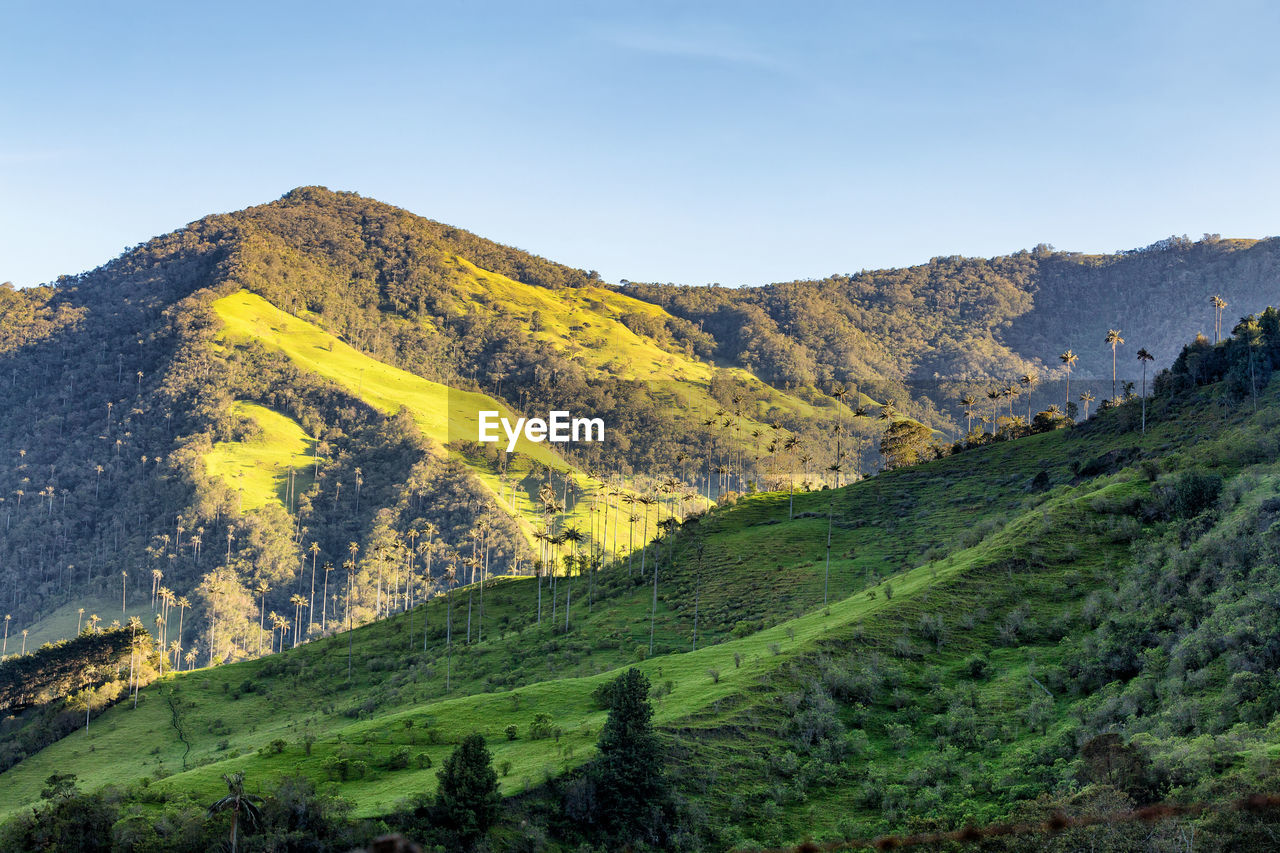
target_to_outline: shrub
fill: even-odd
[[[409,749],[406,746],[393,751],[388,758],[386,765],[387,769],[392,770],[400,770],[408,768],[410,761]]]
[[[713,684],[719,683],[720,673],[717,669],[712,668],[707,670],[707,674],[711,679]]]
[[[1156,515],[1167,518],[1192,518],[1211,506],[1218,498],[1222,491],[1223,485],[1222,477],[1216,474],[1195,470],[1187,470],[1171,475],[1167,475],[1159,479],[1152,491]]]
[[[552,736],[553,727],[550,715],[545,713],[540,713],[535,715],[529,726],[529,738],[532,740],[538,740],[545,739]]]
[[[518,727],[514,724],[509,724],[504,731],[506,737],[509,741],[513,741],[517,739],[518,735]]]
[[[969,677],[975,680],[982,680],[987,676],[989,669],[989,662],[987,658],[979,654],[975,654],[967,658],[964,662],[963,666],[964,670]]]

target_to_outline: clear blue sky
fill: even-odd
[[[1261,236],[1280,234],[1280,7],[1273,3],[543,3],[59,3],[6,0],[0,66],[0,277],[25,286],[95,266],[129,246],[207,214],[271,200],[303,183],[357,191],[616,280],[757,283],[920,262],[938,254],[994,255],[1045,242],[1067,249],[1103,251],[1139,246],[1174,233]]]

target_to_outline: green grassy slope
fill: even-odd
[[[283,312],[255,294],[243,291],[218,299],[213,307],[225,325],[225,338],[230,345],[239,340],[255,340],[284,353],[300,367],[332,381],[385,414],[407,408],[422,433],[441,447],[460,437],[472,438],[478,435],[478,413],[483,410],[498,411],[515,420],[507,407],[487,395],[456,390],[370,358],[305,320]],[[523,491],[506,489],[496,471],[482,466],[472,466],[477,478],[495,497],[506,496],[527,535],[541,522],[541,511]],[[547,467],[571,473],[583,491],[600,485],[564,461],[547,442],[535,443],[521,436],[515,451]],[[569,513],[570,523],[587,526],[586,505],[581,503]],[[288,451],[277,447],[275,453]]]
[[[255,426],[255,433],[243,441],[218,442],[204,459],[211,476],[222,477],[231,487],[242,492],[242,510],[251,510],[274,501],[287,508],[286,497],[289,486],[289,470],[294,472],[297,493],[305,492],[312,482],[314,442],[296,422],[286,416],[256,404],[240,401],[232,405],[232,415],[248,419]]]
[[[928,464],[884,474],[838,491],[797,495],[791,521],[787,494],[759,495],[690,522],[674,544],[674,565],[663,558],[655,656],[639,663],[657,686],[656,719],[683,758],[676,775],[732,843],[776,843],[918,827],[913,814],[952,823],[1000,818],[1021,799],[1057,789],[1075,772],[1068,758],[1076,748],[1084,699],[1065,689],[1062,671],[1072,663],[1061,640],[1085,630],[1082,611],[1123,573],[1141,526],[1115,508],[1148,496],[1152,485],[1136,466],[1143,458],[1161,456],[1174,468],[1195,462],[1231,477],[1250,465],[1237,508],[1218,523],[1224,531],[1275,489],[1277,419],[1269,406],[1256,415],[1206,397],[1141,435],[1099,424],[988,446]],[[446,656],[442,627],[447,601],[265,659],[168,677],[144,690],[138,709],[122,706],[0,776],[7,813],[37,798],[42,779],[58,768],[74,766],[86,787],[146,776],[157,789],[216,794],[222,772],[240,768],[253,780],[293,771],[332,780],[364,816],[385,813],[407,794],[434,789],[434,770],[417,764],[419,752],[436,766],[462,736],[477,728],[488,737],[497,763],[510,762],[502,789],[513,794],[588,760],[603,717],[590,692],[648,645],[649,578],[639,578],[639,554],[628,577],[626,560],[592,579],[574,578],[572,630],[561,633],[567,582],[561,579],[552,623],[549,586],[543,586],[543,623],[536,625],[536,580],[506,578],[486,588],[485,637],[465,644],[468,599],[478,628],[478,588],[453,592],[454,648]],[[796,724],[819,683],[842,697],[832,715],[849,734],[818,752],[797,747]],[[827,507],[834,517],[830,605],[822,608]],[[531,741],[528,726],[536,713],[548,713],[562,736]],[[1239,740],[1239,764],[1267,754],[1265,737]],[[409,749],[409,768],[387,767],[398,749]],[[692,652],[693,600],[697,599],[699,648]],[[340,780],[343,762],[367,766]],[[347,641],[353,642],[352,681],[347,682]],[[983,659],[983,674],[973,676],[972,657]]]

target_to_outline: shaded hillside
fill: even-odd
[[[1224,240],[1212,235],[1198,242],[1173,237],[1142,249],[1110,255],[1085,255],[1042,248],[989,259],[939,257],[919,266],[736,289],[628,283],[623,292],[660,304],[715,335],[719,355],[749,365],[767,380],[786,386],[850,381],[875,396],[923,394],[942,409],[943,416],[955,417],[955,397],[987,380],[1007,381],[1031,370],[1043,381],[1062,376],[1058,355],[1069,348],[1079,354],[1075,377],[1110,380],[1112,351],[1103,343],[1108,329],[1121,329],[1127,343],[1118,352],[1119,375],[1136,381],[1141,372],[1133,354],[1144,347],[1155,356],[1155,369],[1168,366],[1184,344],[1202,331],[1213,338],[1213,311],[1208,298],[1219,293],[1230,303],[1224,315],[1224,335],[1235,325],[1235,318],[1262,310],[1272,299],[1280,276],[1280,240]]]

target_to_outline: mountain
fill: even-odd
[[[1133,356],[1142,347],[1155,356],[1154,369],[1168,367],[1186,342],[1202,332],[1213,338],[1214,314],[1209,297],[1221,294],[1228,303],[1222,330],[1229,334],[1235,318],[1258,312],[1273,302],[1280,277],[1280,239],[1245,240],[1207,235],[1200,241],[1172,237],[1141,249],[1100,256],[1056,251],[1046,246],[990,259],[939,256],[920,266],[837,275],[818,281],[799,281],[744,288],[702,287],[625,283],[622,292],[658,304],[714,335],[718,354],[752,366],[764,379],[784,386],[846,382],[885,396],[924,397],[939,409],[931,423],[955,414],[957,399],[966,391],[1033,372],[1044,382],[1063,376],[1058,356],[1070,348],[1080,356],[1074,376],[1110,396],[1111,350],[1104,342],[1109,329],[1121,329],[1127,344],[1118,350],[1118,376],[1137,381],[1142,369]]]
[[[1274,802],[1251,795],[1275,790],[1278,644],[1276,486],[1280,479],[1280,397],[1266,379],[1280,359],[1280,315],[1269,310],[1259,323],[1265,337],[1184,349],[1151,398],[1109,407],[1086,423],[1007,441],[990,441],[937,460],[884,472],[836,490],[751,495],[690,517],[650,546],[574,576],[504,578],[462,589],[357,629],[251,660],[159,677],[160,656],[146,637],[136,664],[146,685],[127,702],[132,656],[119,657],[119,632],[105,632],[100,655],[116,654],[116,677],[41,714],[32,709],[6,723],[9,755],[42,725],[67,734],[0,774],[4,842],[18,849],[70,826],[112,837],[113,849],[205,850],[226,837],[227,821],[204,815],[234,772],[265,797],[263,830],[244,839],[250,846],[285,837],[351,846],[391,827],[433,844],[452,843],[432,804],[440,769],[467,734],[486,737],[504,804],[488,843],[495,849],[567,850],[621,843],[604,822],[591,771],[609,700],[602,687],[631,667],[646,674],[672,795],[629,843],[658,849],[742,849],[861,838],[891,849],[907,835],[952,834],[923,849],[1173,849],[1267,850],[1280,821]],[[0,666],[0,699],[32,693],[34,683],[74,680],[81,648],[67,645]],[[468,618],[488,596],[485,621]]]
[[[303,187],[270,204],[206,218],[133,249],[97,270],[41,288],[0,292],[0,375],[7,375],[12,411],[0,431],[3,524],[0,552],[15,630],[28,629],[33,644],[74,633],[82,607],[107,619],[148,612],[161,586],[194,597],[184,647],[215,621],[210,586],[231,578],[235,625],[223,639],[206,633],[204,651],[225,644],[233,657],[253,651],[252,622],[264,607],[284,612],[311,572],[304,549],[339,570],[351,551],[377,553],[419,521],[435,530],[435,574],[469,557],[477,519],[488,519],[483,550],[494,572],[525,571],[546,552],[535,534],[545,525],[547,488],[568,511],[563,523],[606,535],[590,506],[649,517],[654,534],[661,508],[632,500],[675,476],[682,493],[666,501],[693,507],[728,491],[778,487],[798,474],[782,471],[782,441],[794,435],[809,458],[799,479],[831,482],[837,448],[822,437],[843,420],[846,480],[879,465],[880,423],[847,415],[825,392],[838,382],[858,388],[847,408],[871,413],[890,400],[898,412],[955,436],[957,397],[1033,370],[1042,376],[1027,415],[1060,392],[1051,382],[1055,352],[1077,345],[1076,388],[1104,393],[1105,328],[1124,327],[1129,351],[1144,344],[1164,365],[1207,316],[1206,292],[1222,292],[1239,310],[1260,307],[1275,270],[1276,241],[1172,240],[1139,251],[1104,257],[1036,250],[996,259],[937,258],[924,266],[739,290],[603,283],[596,274],[550,262],[354,194]],[[563,408],[605,418],[613,441],[557,454],[526,441],[512,460],[470,440],[477,409],[529,412]],[[356,584],[362,619],[380,606],[377,566]],[[261,581],[272,588],[255,609],[249,589]]]
[[[428,806],[404,798],[435,789],[436,770],[469,729],[483,729],[500,767],[510,828],[530,821],[557,846],[604,843],[588,771],[608,703],[603,685],[633,664],[647,674],[674,789],[652,844],[715,849],[936,828],[1181,797],[1215,799],[1271,783],[1267,727],[1275,714],[1270,518],[1277,441],[1270,373],[1280,362],[1280,317],[1262,309],[1275,269],[1276,241],[1178,240],[1108,257],[1035,250],[995,259],[939,258],[919,267],[736,290],[616,284],[352,194],[303,187],[270,204],[200,220],[50,287],[0,291],[0,375],[9,405],[0,432],[0,567],[6,616],[0,677],[0,801],[16,816],[71,767],[87,790],[134,776],[149,781],[101,805],[100,816],[155,795],[198,850],[214,843],[187,813],[218,793],[223,773],[300,774],[351,801],[355,812],[434,837]],[[556,448],[522,439],[513,455],[474,440],[480,410],[535,416],[557,408],[604,419],[610,440]],[[1157,356],[1140,395],[1111,394],[1109,329]],[[1081,424],[1053,412],[1057,352],[1078,348],[1071,389],[1106,400]],[[989,430],[958,437],[957,397],[990,391]],[[1248,322],[1225,321],[1221,344],[1197,339],[1217,292]],[[340,804],[278,789],[271,803],[297,796],[352,833]],[[997,392],[1031,370],[1042,378],[1018,404]],[[89,803],[54,784],[51,809]],[[1246,828],[1196,825],[1221,841]],[[161,832],[137,814],[137,832]]]

